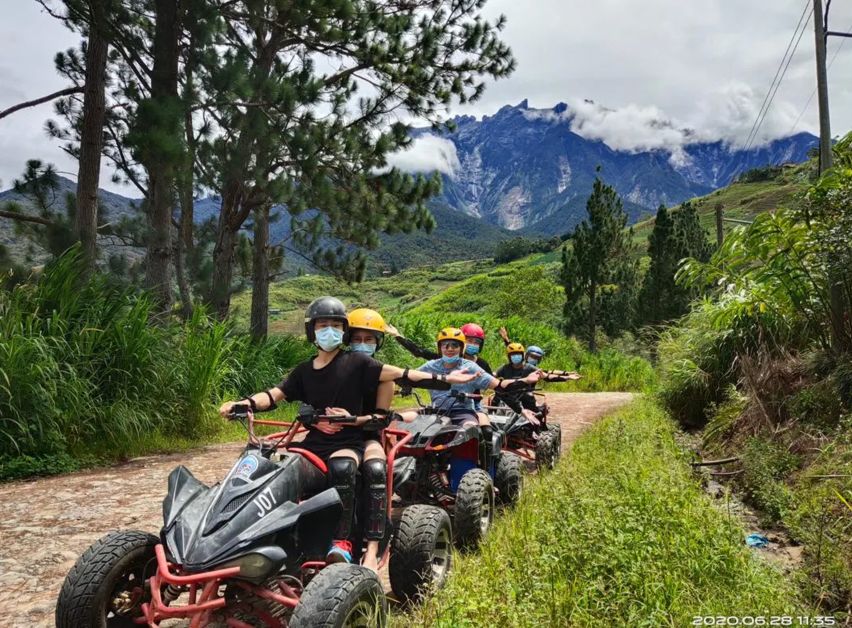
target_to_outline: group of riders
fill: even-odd
[[[363,566],[378,570],[379,544],[385,534],[387,503],[387,465],[379,434],[393,420],[412,420],[417,413],[396,414],[390,410],[396,382],[404,386],[429,388],[433,407],[441,408],[455,425],[477,425],[482,433],[481,442],[486,449],[491,447],[492,426],[477,397],[482,390],[494,390],[496,399],[535,422],[536,401],[531,391],[544,374],[538,367],[545,353],[539,346],[526,347],[510,340],[504,327],[499,331],[506,347],[507,363],[494,372],[480,354],[486,338],[482,327],[474,323],[439,330],[436,340],[437,351],[428,350],[405,338],[376,311],[363,308],[348,312],[341,300],[328,296],[315,299],[307,308],[303,322],[307,339],[319,349],[314,357],[296,366],[278,385],[238,401],[224,402],[219,413],[228,417],[234,404],[248,404],[253,411],[273,410],[279,402],[299,401],[321,411],[325,416],[357,416],[356,421],[347,424],[318,420],[307,425],[307,433],[299,447],[321,457],[328,467],[329,484],[337,490],[344,509],[326,562],[352,562],[351,538],[357,500],[365,512]],[[399,368],[374,359],[389,335],[409,352],[428,361],[415,369]],[[361,468],[361,494],[356,500],[357,474]],[[472,395],[451,395],[451,391],[466,392]],[[579,375],[572,373],[568,379],[578,379]]]

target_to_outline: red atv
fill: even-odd
[[[490,460],[484,460],[484,448],[480,447],[481,432],[478,426],[461,426],[452,424],[447,410],[440,406],[426,406],[414,395],[421,407],[414,421],[399,424],[398,429],[410,437],[401,447],[394,466],[394,485],[399,504],[426,504],[440,506],[452,516],[454,537],[459,547],[474,547],[484,538],[491,526],[496,501],[507,504],[513,503],[520,492],[523,480],[520,459],[512,454],[501,451],[501,435],[494,432]],[[452,391],[448,399],[480,399],[479,395]],[[391,558],[391,574],[395,568]]]
[[[333,626],[385,626],[388,607],[381,582],[375,573],[354,563],[325,564],[325,557],[343,508],[336,490],[327,486],[325,462],[292,441],[301,424],[256,420],[248,406],[236,405],[231,417],[246,421],[250,441],[225,478],[211,487],[201,483],[182,465],[171,472],[163,505],[164,524],[158,535],[132,530],[112,532],[95,543],[80,557],[65,579],[56,605],[57,628],[122,628],[142,625],[156,628],[167,619],[186,618],[191,628],[214,625],[233,627],[314,628]],[[393,589],[413,598],[422,588],[442,583],[450,566],[451,523],[443,509],[420,506],[403,510],[400,529],[390,527],[380,547],[382,565],[390,559],[408,565],[407,573],[390,578]],[[389,470],[398,452],[412,438],[409,433],[386,428],[383,435]],[[288,428],[261,440],[255,436],[255,426],[261,424]],[[313,415],[316,420],[349,423],[356,417]],[[389,500],[395,486],[390,472],[387,485]],[[392,447],[387,435],[397,438]]]
[[[544,393],[534,390],[512,393],[506,393],[493,397],[494,404],[485,408],[491,418],[492,425],[504,435],[504,448],[526,460],[534,462],[538,469],[553,469],[561,454],[561,425],[549,422],[549,408],[544,399]],[[548,372],[546,382],[568,382],[568,377],[560,372]],[[509,407],[508,403],[516,407],[529,407],[534,416],[533,420]]]

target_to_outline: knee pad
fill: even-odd
[[[362,465],[363,478],[365,485],[370,486],[378,484],[386,485],[387,481],[387,462],[383,459],[372,459],[364,461]]]
[[[367,540],[383,540],[385,533],[385,527],[387,515],[387,462],[382,459],[372,459],[364,462],[362,467],[363,477],[363,511],[366,515],[364,521],[364,535]]]
[[[329,477],[329,482],[337,491],[342,504],[343,510],[337,533],[336,538],[342,540],[349,538],[354,514],[354,505],[358,463],[349,457],[333,457],[328,459]]]

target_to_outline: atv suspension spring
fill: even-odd
[[[452,496],[452,492],[447,487],[442,478],[440,473],[436,472],[429,476],[429,482],[432,489],[436,496],[440,497],[441,495],[448,496]]]
[[[168,604],[178,599],[183,591],[183,587],[181,587],[169,584],[164,591],[162,595],[163,603]]]

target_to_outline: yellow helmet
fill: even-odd
[[[465,336],[459,328],[451,327],[447,327],[440,330],[437,336],[436,341],[440,349],[440,342],[448,340],[453,340],[458,342],[463,346],[465,343]]]
[[[377,349],[382,346],[384,335],[387,330],[386,324],[382,316],[374,310],[366,308],[358,308],[347,314],[347,318],[350,330],[359,329],[367,330],[375,333],[377,340]]]
[[[506,347],[506,352],[508,356],[515,353],[525,354],[525,348],[521,343],[513,342]]]

